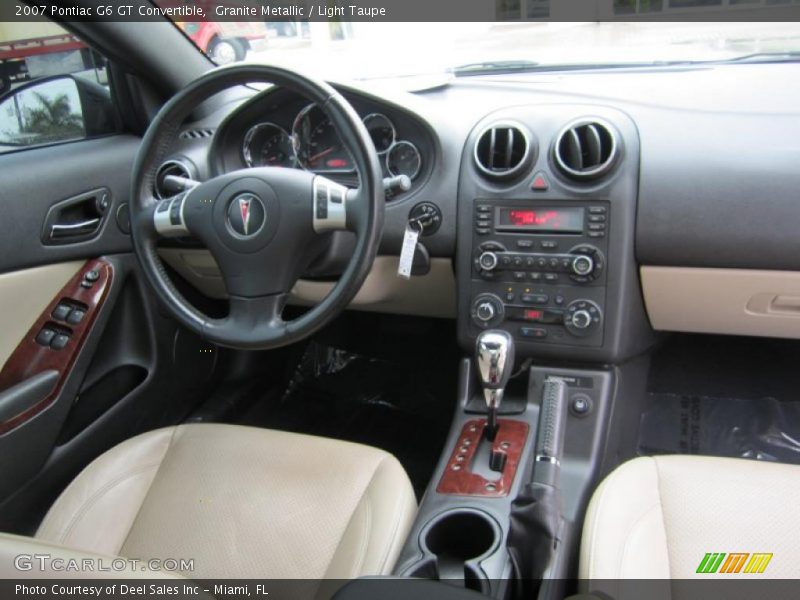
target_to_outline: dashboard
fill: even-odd
[[[800,67],[796,64],[749,64],[581,71],[473,77],[440,82],[411,92],[371,85],[337,85],[369,129],[386,176],[402,172],[413,178],[412,189],[388,198],[380,258],[353,306],[358,309],[456,318],[460,343],[469,349],[483,327],[501,327],[513,333],[523,355],[612,363],[635,355],[652,343],[654,330],[800,337],[800,169],[800,101]],[[272,89],[247,95],[184,127],[172,156],[198,177],[265,164],[313,170],[347,185],[358,185],[349,155],[319,110],[288,90]],[[409,215],[424,203],[440,213],[439,227],[420,236],[429,265],[406,283],[396,277],[397,260]],[[347,238],[332,236],[325,269],[314,269],[297,287],[295,300],[302,305],[321,300],[352,248]],[[187,243],[166,261],[208,295],[224,296],[224,289],[208,291],[214,263]]]

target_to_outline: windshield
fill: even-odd
[[[327,79],[357,80],[455,72],[461,73],[563,66],[595,66],[695,61],[725,61],[755,54],[800,52],[800,23],[717,23],[567,22],[418,23],[304,22],[177,23],[199,48],[218,64],[247,60],[284,66]]]

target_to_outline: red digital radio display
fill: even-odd
[[[498,209],[496,229],[508,231],[535,231],[545,233],[582,233],[584,220],[584,209],[568,207],[548,208],[525,208],[499,207]]]

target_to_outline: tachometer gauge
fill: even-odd
[[[386,156],[386,165],[389,172],[392,176],[406,175],[413,180],[419,173],[422,165],[422,161],[420,153],[416,147],[411,142],[405,141],[399,141],[390,148]]]
[[[285,130],[272,123],[266,122],[257,124],[249,129],[244,138],[242,152],[245,163],[248,167],[276,166],[283,167],[296,167],[296,162],[291,138]]]
[[[374,113],[364,117],[363,122],[372,139],[378,154],[383,154],[391,147],[395,140],[395,128],[393,124],[384,114]]]
[[[297,160],[302,168],[318,173],[329,172],[351,172],[354,167],[353,159],[341,140],[335,128],[324,112],[315,104],[311,104],[302,110],[296,117],[292,131],[292,139]]]

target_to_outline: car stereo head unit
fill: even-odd
[[[584,228],[584,207],[535,207],[537,208],[500,206],[495,208],[496,212],[495,221],[495,230],[509,232],[531,232],[557,234],[567,234],[582,233]]]

